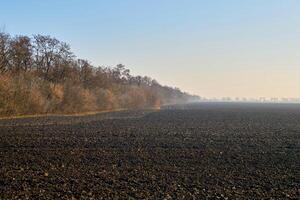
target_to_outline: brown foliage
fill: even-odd
[[[138,108],[159,108],[161,104],[181,103],[197,97],[182,92],[178,89],[162,86],[154,80],[148,77],[136,76],[132,76],[129,71],[124,65],[120,64],[113,68],[103,67],[93,67],[88,61],[80,59],[76,59],[71,51],[69,45],[49,36],[36,35],[32,38],[25,36],[12,37],[5,33],[0,33],[0,115],[17,115],[43,113],[71,113],[91,111],[109,110],[121,108],[133,109]]]

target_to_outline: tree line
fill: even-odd
[[[189,101],[198,99],[198,97],[181,91],[180,89],[161,85],[155,80],[146,76],[134,76],[130,74],[130,70],[121,64],[114,67],[96,67],[91,65],[89,61],[82,59],[78,59],[71,50],[70,45],[51,36],[35,35],[31,37],[25,36],[12,36],[4,32],[0,32],[0,115],[10,115],[44,113],[72,113],[76,112],[108,110],[123,108],[147,108],[158,107],[165,104],[183,103]]]

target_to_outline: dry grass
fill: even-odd
[[[21,116],[41,116],[52,114],[61,114],[92,113],[97,113],[100,111],[109,111],[123,109],[159,107],[160,102],[153,93],[153,92],[146,88],[134,86],[118,87],[113,87],[109,89],[98,88],[88,89],[79,84],[76,84],[70,80],[60,83],[55,84],[51,82],[41,79],[33,74],[28,73],[13,75],[6,74],[4,75],[0,75],[0,116],[4,117]]]

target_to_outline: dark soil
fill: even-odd
[[[159,111],[132,111],[111,113],[82,117],[50,117],[4,120],[0,120],[0,199],[146,199],[260,199],[264,198],[285,199],[300,199],[300,106],[292,105],[222,104],[195,104],[187,106],[167,107]]]

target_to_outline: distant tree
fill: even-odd
[[[94,83],[96,87],[106,89],[110,88],[112,85],[112,80],[110,76],[107,72],[107,68],[102,67],[98,67],[94,70],[95,72]]]
[[[144,76],[142,79],[142,83],[146,86],[151,86],[152,84],[152,78],[148,77],[149,76]]]
[[[10,62],[10,56],[9,52],[10,48],[10,36],[7,34],[3,32],[0,32],[0,74],[2,71],[2,73],[8,70],[9,60]]]
[[[38,72],[39,72],[43,75],[45,79],[49,79],[49,75],[51,68],[53,68],[58,55],[59,55],[60,49],[60,43],[56,38],[52,38],[49,36],[35,35],[34,38],[34,48],[35,66]]]
[[[80,72],[80,80],[82,84],[85,88],[88,88],[92,86],[93,76],[93,68],[87,60],[78,59],[77,63],[78,63],[79,68]]]
[[[18,36],[11,40],[10,50],[11,58],[10,62],[11,61],[10,65],[11,67],[11,71],[15,73],[18,73],[22,71],[29,71],[32,65],[32,49],[31,40],[29,37],[25,36]]]
[[[72,75],[74,75],[74,65],[73,67],[74,59],[75,55],[71,52],[70,47],[68,44],[61,42],[60,42],[57,48],[58,48],[58,50],[54,56],[54,60],[52,68],[54,69],[50,71],[51,77],[51,79],[55,82],[60,82],[64,81],[68,78],[73,78]]]
[[[126,67],[122,64],[118,64],[114,69],[113,67],[112,74],[114,81],[118,82],[119,83],[124,83],[129,82],[127,81],[131,78],[130,74],[130,70],[125,68]]]
[[[143,82],[143,77],[141,76],[133,76],[135,77],[131,77],[130,81],[132,85],[133,84],[139,86],[141,86]]]

